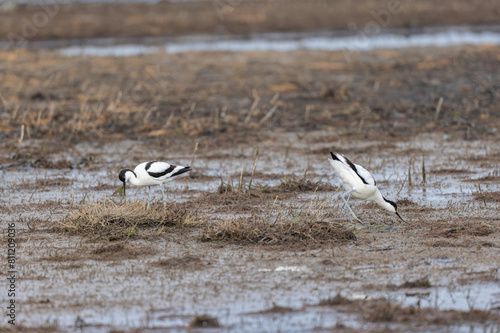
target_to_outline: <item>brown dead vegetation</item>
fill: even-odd
[[[363,58],[352,57],[350,64],[339,70],[318,70],[313,66],[323,63],[346,63],[343,52],[326,52],[306,51],[287,54],[286,63],[280,54],[266,52],[238,54],[238,62],[230,53],[193,53],[178,55],[151,54],[138,57],[111,58],[101,57],[61,57],[51,52],[42,55],[26,50],[0,51],[5,79],[0,81],[2,96],[0,129],[4,136],[0,146],[12,159],[4,164],[14,166],[33,166],[41,168],[70,168],[80,165],[79,161],[54,161],[50,156],[62,143],[66,149],[84,140],[102,142],[140,138],[146,143],[168,144],[175,151],[190,151],[197,141],[202,146],[233,147],[240,144],[247,146],[266,140],[270,131],[309,132],[313,130],[334,131],[334,143],[343,138],[368,140],[397,138],[406,141],[409,133],[447,131],[465,139],[494,138],[491,128],[499,127],[500,119],[494,100],[482,99],[474,105],[476,84],[464,69],[481,64],[480,76],[495,71],[498,46],[437,49],[432,55],[406,50],[368,52]],[[345,85],[350,97],[334,102],[316,96],[324,84],[334,87]],[[419,70],[419,78],[431,76],[441,83],[431,84],[407,73],[421,62],[438,62],[445,58],[449,66]],[[430,92],[434,96],[448,95],[451,90],[454,95],[445,99],[439,122],[433,122],[437,99],[429,99]],[[275,92],[269,88],[279,83],[297,81],[298,91]],[[31,98],[36,91],[45,96],[43,101]],[[397,123],[380,121],[393,118],[393,114],[399,114]],[[455,124],[457,117],[469,123],[475,126]],[[372,90],[375,82],[382,83],[376,93]],[[217,77],[216,84],[205,76],[209,74]],[[269,117],[265,117],[275,105],[277,110]],[[40,140],[39,145],[31,147],[33,140]],[[311,111],[306,120],[305,113],[307,107]],[[332,75],[344,78],[332,81]],[[327,154],[330,149],[325,148],[321,152]]]
[[[331,196],[321,200],[317,198],[300,206],[289,206],[278,201],[289,197],[294,193],[278,185],[270,193],[259,190],[234,191],[219,193],[204,193],[186,202],[170,204],[165,207],[159,203],[155,203],[147,210],[145,202],[137,201],[118,203],[108,199],[95,203],[85,204],[77,208],[57,224],[55,231],[97,239],[106,239],[110,241],[127,240],[132,237],[159,235],[171,228],[182,228],[191,227],[202,232],[200,240],[204,242],[214,242],[271,245],[296,244],[301,245],[338,244],[356,239],[353,231],[341,223],[332,222],[332,212],[324,209]],[[124,256],[134,256],[137,251],[122,244],[117,244],[94,250],[93,254],[99,257],[102,253],[114,251]],[[307,191],[318,188],[317,184],[306,181],[299,186],[292,186],[291,191]],[[231,217],[212,217],[212,213],[230,213]],[[163,262],[156,265],[172,265],[172,262]],[[251,217],[243,217],[237,214],[251,215]]]
[[[311,214],[304,212],[295,212],[295,216],[290,212],[283,213],[279,212],[277,216],[254,216],[247,218],[240,217],[224,220],[208,226],[202,237],[202,241],[220,241],[241,244],[250,244],[273,245],[293,244],[302,245],[307,244],[310,246],[327,243],[332,244],[339,244],[357,239],[352,230],[346,228],[341,224],[318,220]]]
[[[96,203],[86,204],[78,208],[61,221],[56,226],[56,230],[72,234],[85,236],[97,239],[105,238],[111,241],[125,239],[139,235],[141,231],[148,230],[150,234],[161,234],[166,228],[175,226],[180,227],[192,226],[204,223],[199,214],[195,211],[188,211],[180,205],[169,205],[165,208],[159,204],[151,205],[150,209],[146,209],[146,202],[134,201],[118,204],[110,200],[105,200]]]

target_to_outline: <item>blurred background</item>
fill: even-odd
[[[163,1],[128,1],[90,0],[86,1],[58,0],[3,0],[0,5],[1,32],[0,38],[6,40],[10,32],[26,38],[31,41],[69,39],[174,37],[200,34],[233,35],[248,35],[266,32],[320,32],[336,30],[347,30],[352,33],[363,29],[368,35],[377,33],[381,29],[409,29],[406,33],[427,27],[472,26],[494,25],[499,23],[500,10],[497,2],[492,0],[477,1],[455,0],[434,1],[430,0],[413,1],[407,0],[360,0],[356,1],[328,0],[313,0],[309,1],[291,0],[269,1],[237,0]]]
[[[29,137],[50,137],[55,135],[73,139],[89,136],[96,138],[112,135],[182,135],[193,136],[241,128],[248,130],[254,127],[329,129],[333,118],[339,123],[348,120],[354,130],[375,125],[369,121],[397,117],[396,131],[417,130],[421,126],[462,126],[466,136],[492,131],[481,125],[491,124],[490,111],[496,110],[499,92],[498,59],[496,48],[485,50],[484,45],[500,45],[500,8],[496,1],[446,0],[442,1],[378,0],[340,1],[310,0],[253,1],[249,0],[151,1],[104,1],[8,0],[0,2],[0,49],[3,53],[2,84],[3,107],[8,109],[1,124],[4,136],[20,136],[21,125],[25,125]],[[180,115],[187,109],[200,120],[196,126]],[[449,59],[447,47],[464,48]],[[366,52],[379,49],[393,50],[374,55]],[[468,46],[482,45],[481,52]],[[277,108],[264,119],[276,103]],[[436,107],[441,102],[436,120]],[[282,54],[263,54],[277,51]]]

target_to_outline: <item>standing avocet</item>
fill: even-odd
[[[191,171],[190,167],[180,166],[173,165],[165,162],[149,161],[151,162],[144,162],[136,166],[134,170],[126,169],[122,169],[119,173],[119,179],[123,182],[124,196],[126,195],[125,190],[126,186],[126,182],[130,182],[132,185],[139,186],[148,186],[148,201],[147,208],[149,208],[151,197],[150,185],[160,185],[163,197],[164,205],[166,205],[166,198],[163,187],[163,183],[168,182],[185,173]]]
[[[397,212],[397,205],[392,201],[385,199],[381,194],[376,185],[376,182],[371,173],[362,166],[355,164],[350,161],[343,155],[331,152],[332,159],[328,160],[337,174],[342,185],[346,190],[348,191],[340,196],[345,203],[344,207],[345,211],[348,216],[351,223],[353,222],[351,216],[359,222],[364,223],[359,219],[358,219],[348,204],[348,201],[351,195],[356,198],[375,202],[383,208],[395,214],[404,222],[405,222]]]

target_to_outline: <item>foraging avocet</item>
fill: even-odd
[[[383,197],[376,185],[376,181],[370,172],[360,165],[355,164],[350,161],[343,155],[331,152],[332,159],[328,160],[339,177],[340,183],[348,191],[340,196],[345,203],[344,207],[345,211],[348,216],[351,223],[352,223],[351,214],[358,222],[364,223],[359,219],[358,219],[348,204],[348,201],[351,195],[356,198],[375,202],[383,208],[395,214],[404,222],[405,222],[397,212],[397,205],[393,202]]]
[[[119,170],[119,179],[123,182],[124,196],[126,195],[125,190],[127,181],[136,186],[148,186],[148,201],[147,208],[149,208],[151,195],[150,185],[160,185],[163,197],[164,205],[166,205],[166,198],[163,187],[163,183],[168,182],[181,175],[192,170],[190,167],[180,166],[173,165],[165,162],[149,161],[151,162],[144,162],[136,166],[134,170],[126,169]]]

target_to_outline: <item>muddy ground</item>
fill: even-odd
[[[309,51],[279,52],[155,54],[120,58],[61,58],[54,50],[0,52],[0,166],[0,219],[16,225],[18,332],[123,332],[208,330],[213,331],[378,331],[498,332],[500,323],[498,278],[500,242],[499,135],[500,47],[493,46],[342,52]],[[120,198],[118,170],[155,159],[193,166],[192,174],[168,185],[168,206],[183,210],[191,218],[183,224],[146,224],[112,234],[96,229],[83,229],[77,215],[97,203],[124,214],[146,201],[146,190],[130,187],[126,203]],[[374,227],[351,231],[340,203],[338,182],[327,160],[331,151],[338,151],[372,171],[383,194],[397,203],[406,224],[372,204],[352,200],[352,208],[362,220],[394,226],[389,232]],[[320,234],[295,229],[294,224],[335,226]],[[154,211],[162,212],[160,191],[156,188]],[[4,318],[1,329],[13,330]],[[4,227],[2,242],[6,250],[7,233]],[[2,305],[8,301],[2,292]]]

